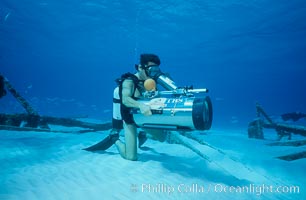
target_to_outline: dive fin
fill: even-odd
[[[119,134],[111,134],[109,135],[101,141],[100,142],[89,147],[82,150],[91,151],[99,151],[103,150],[102,151],[106,150],[112,146],[116,141],[117,140],[119,139]]]

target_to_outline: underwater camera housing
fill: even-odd
[[[212,104],[209,96],[203,97],[196,97],[196,94],[201,93],[205,93],[209,90],[202,89],[178,88],[170,91],[152,91],[147,94],[144,99],[138,100],[146,104],[151,106],[152,116],[145,116],[141,113],[139,109],[135,109],[132,111],[135,123],[142,128],[154,128],[158,129],[179,130],[207,130],[211,129],[213,113],[212,108]]]

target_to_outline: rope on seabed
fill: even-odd
[[[210,162],[213,162],[208,156],[204,155],[201,151],[194,147],[189,143],[177,132],[172,132],[170,133],[172,137],[171,136],[172,141],[174,138],[175,142],[176,142],[188,148],[197,154],[201,157]]]

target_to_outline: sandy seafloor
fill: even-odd
[[[271,137],[266,140],[248,139],[246,130],[212,130],[205,132],[193,132],[192,135],[199,141],[205,142],[208,146],[186,137],[179,136],[186,145],[148,140],[142,149],[138,150],[139,157],[138,161],[127,161],[120,157],[114,145],[105,152],[90,153],[81,149],[100,141],[107,135],[108,131],[75,134],[50,132],[0,131],[0,199],[11,200],[34,200],[89,199],[93,200],[110,199],[230,199],[306,199],[306,182],[305,175],[306,159],[291,161],[280,160],[276,157],[306,150],[306,147],[280,146],[268,146],[276,137],[276,133],[272,131],[265,131],[265,135]],[[295,135],[292,140],[304,138]],[[54,127],[59,130],[65,127]]]

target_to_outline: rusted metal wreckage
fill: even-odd
[[[306,126],[288,124],[286,123],[280,123],[273,121],[265,111],[260,104],[256,103],[256,113],[257,115],[255,120],[249,123],[248,130],[248,134],[249,138],[264,139],[264,134],[263,129],[265,128],[269,129],[273,129],[276,131],[278,138],[278,142],[271,143],[267,145],[271,146],[293,146],[297,147],[304,146],[306,145],[306,140],[300,140],[290,141],[292,137],[292,134],[297,134],[305,137],[306,135]],[[288,155],[280,156],[277,158],[289,161],[295,160],[303,158],[306,158],[306,151],[302,150],[302,151],[295,153],[290,154]],[[281,141],[280,140],[284,137],[288,137],[288,141]]]
[[[70,118],[66,118],[47,116],[43,116],[39,115],[37,111],[19,94],[6,77],[0,75],[0,98],[6,95],[6,91],[5,88],[11,93],[22,106],[25,109],[26,113],[8,114],[0,113],[0,130],[11,130],[28,131],[51,132],[56,132],[79,133],[90,132],[94,131],[107,130],[113,128],[110,122],[103,123],[99,124],[81,121],[76,119]],[[84,129],[77,131],[52,130],[49,125],[59,125],[67,127],[79,127]]]

